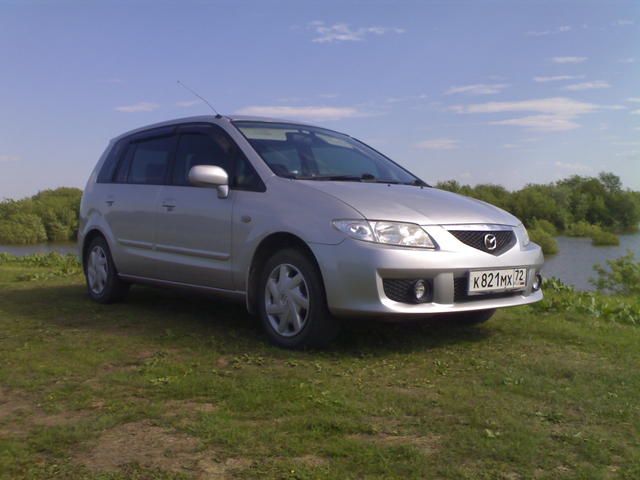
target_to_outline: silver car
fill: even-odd
[[[382,154],[350,136],[314,126],[271,119],[216,115],[174,120],[134,130],[115,138],[108,146],[88,180],[81,203],[78,239],[90,298],[105,304],[122,299],[133,283],[192,288],[243,301],[250,312],[257,313],[271,342],[289,348],[325,345],[337,335],[341,317],[412,319],[438,315],[469,324],[487,321],[496,308],[528,304],[542,299],[540,270],[544,260],[540,247],[530,241],[525,228],[515,216],[486,203],[434,188]]]

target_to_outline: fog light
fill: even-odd
[[[416,301],[422,301],[425,296],[427,292],[427,286],[424,280],[419,280],[414,283],[414,296]]]
[[[542,277],[540,274],[536,274],[534,280],[532,284],[532,287],[533,291],[537,291],[541,288],[543,280],[542,281]]]

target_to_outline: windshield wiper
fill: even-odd
[[[376,181],[375,176],[366,173],[360,176],[354,175],[327,175],[305,176],[298,176],[294,178],[301,180],[328,181],[357,181],[359,182]]]

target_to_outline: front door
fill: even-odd
[[[233,154],[235,147],[230,138],[217,126],[206,126],[180,127],[175,157],[168,184],[162,188],[159,198],[159,214],[155,246],[158,262],[158,278],[174,282],[225,289],[233,289],[233,282],[231,264],[231,223],[234,198],[234,191],[226,198],[218,198],[216,188],[193,187],[188,180],[188,174],[191,168],[197,165],[216,165],[226,170],[231,180],[234,164]]]

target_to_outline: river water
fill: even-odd
[[[606,260],[620,257],[630,250],[634,252],[638,260],[640,260],[640,233],[629,235],[620,235],[620,246],[594,247],[589,238],[558,237],[559,251],[557,255],[547,256],[543,270],[544,277],[549,277],[553,276],[559,278],[564,282],[572,285],[581,290],[592,290],[593,286],[589,282],[589,278],[596,276],[592,266],[598,263],[604,265]],[[14,246],[0,245],[0,252],[8,252],[15,255],[25,255],[35,253],[47,253],[53,251],[61,253],[77,253],[76,243],[58,243],[56,244],[43,244],[23,246]]]

